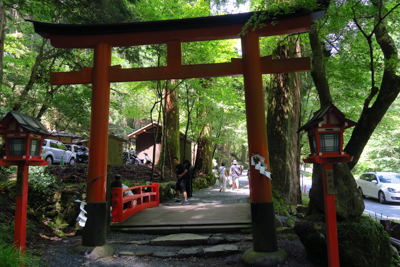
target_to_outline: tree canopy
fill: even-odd
[[[396,171],[399,163],[399,121],[398,117],[399,101],[398,97],[399,79],[398,50],[400,46],[399,25],[399,4],[393,0],[379,2],[373,1],[331,1],[326,15],[314,24],[317,46],[313,48],[313,41],[307,34],[295,35],[301,46],[301,56],[312,56],[315,69],[311,73],[303,73],[301,77],[302,123],[306,122],[322,103],[332,101],[352,120],[358,121],[360,125],[371,122],[368,111],[379,117],[364,139],[351,140],[352,135],[351,130],[346,131],[346,143],[350,140],[346,150],[354,152],[357,157],[354,168],[357,173],[367,170],[389,170]],[[105,23],[162,20],[215,15],[233,11],[235,6],[248,1],[210,1],[159,0],[150,2],[133,0],[103,1],[64,1],[56,0],[34,1],[19,0],[15,1],[5,1],[4,53],[0,111],[2,115],[13,109],[39,118],[52,130],[83,134],[89,134],[90,117],[91,85],[72,85],[54,86],[49,83],[50,72],[81,70],[85,66],[93,66],[93,50],[55,49],[48,42],[34,33],[32,25],[23,19],[31,19],[56,23]],[[218,161],[229,161],[234,158],[244,160],[243,164],[247,164],[247,141],[243,81],[241,77],[224,77],[207,79],[192,79],[176,81],[176,91],[178,96],[180,131],[196,141],[204,135],[212,141],[214,156]],[[122,137],[145,125],[161,116],[163,92],[166,83],[154,81],[129,83],[115,83],[111,85],[110,132]],[[182,47],[184,64],[215,63],[230,61],[230,57],[241,57],[240,41],[236,40],[184,43]],[[166,45],[151,45],[147,46],[113,48],[112,65],[121,65],[125,68],[136,67],[162,66],[166,64]],[[252,10],[281,10],[278,12],[291,12],[292,2],[288,5],[274,1],[249,1]],[[281,38],[271,37],[261,39],[261,56],[271,55],[277,45],[287,42],[289,35]],[[326,84],[330,84],[327,91],[313,81],[314,71],[320,71],[325,68]],[[306,9],[322,3],[314,1],[298,1],[293,4]],[[308,155],[308,146],[303,135],[302,155]],[[317,48],[322,51],[319,60],[314,52]],[[265,85],[270,83],[271,75],[265,75]],[[383,103],[384,108],[380,111],[377,103]],[[396,78],[386,79],[389,72]],[[390,100],[381,97],[390,95]],[[205,127],[209,127],[210,131],[204,132]],[[389,36],[393,41],[386,41]]]

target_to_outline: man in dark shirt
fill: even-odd
[[[176,202],[181,202],[180,196],[180,192],[182,192],[184,196],[185,199],[184,204],[189,204],[188,200],[187,202],[186,182],[186,176],[187,170],[184,166],[183,164],[179,163],[179,161],[177,157],[174,157],[173,159],[173,163],[175,164],[177,179],[178,179],[176,184],[177,198]]]

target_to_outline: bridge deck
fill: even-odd
[[[190,205],[184,205],[174,202],[174,199],[166,200],[157,207],[150,208],[139,212],[119,223],[114,223],[110,225],[114,230],[125,229],[146,229],[165,228],[176,229],[189,228],[194,229],[198,226],[207,231],[207,227],[223,229],[229,226],[237,230],[251,225],[250,204],[246,201],[249,195],[249,187],[246,175],[240,178],[240,189],[230,190],[229,188],[225,193],[219,192],[219,186],[215,185],[206,189],[193,192],[193,197],[189,198]],[[227,188],[232,187],[227,184]]]
[[[250,206],[247,202],[243,204],[208,205],[190,205],[168,206],[153,207],[142,211],[128,218],[122,222],[113,224],[113,227],[127,227],[131,226],[135,227],[142,226],[168,226],[191,225],[213,225],[236,224],[251,224],[250,210]]]

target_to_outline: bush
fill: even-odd
[[[21,255],[19,251],[15,249],[13,245],[5,242],[0,238],[0,266],[9,267],[13,267],[28,266],[32,267],[39,266],[43,266],[43,263],[39,260],[30,255],[29,253],[25,252],[25,256]]]
[[[13,266],[18,267],[22,265],[24,261],[23,257],[21,257],[20,253],[17,251],[15,251],[14,247],[0,240],[0,266],[15,267]]]
[[[29,168],[29,184],[33,189],[45,194],[50,194],[55,190],[53,189],[58,188],[56,181],[56,177],[50,174],[49,173],[48,169],[44,166],[32,166],[30,167]]]

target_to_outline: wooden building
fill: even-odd
[[[135,139],[136,146],[135,150],[140,158],[145,158],[145,153],[147,153],[149,157],[157,163],[160,157],[161,149],[161,145],[162,125],[154,122],[147,125],[128,135],[128,139]],[[195,141],[188,138],[187,140],[185,158],[190,160],[193,165],[195,155]],[[177,155],[180,162],[183,162],[183,158],[184,140],[185,135],[182,133],[180,133],[180,155]],[[156,142],[156,147],[155,156],[153,159],[154,138],[154,134],[157,128],[158,124],[158,134]]]
[[[123,165],[123,143],[129,142],[127,140],[114,135],[109,134],[108,141],[108,160],[107,165]],[[78,143],[83,145],[84,146],[89,147],[89,140],[80,140]],[[90,155],[90,150],[89,153]]]
[[[50,139],[59,141],[65,144],[71,144],[75,142],[75,140],[83,139],[82,138],[82,136],[70,134],[71,133],[60,132],[52,131],[48,131],[52,134],[47,136],[46,135],[46,139]]]

